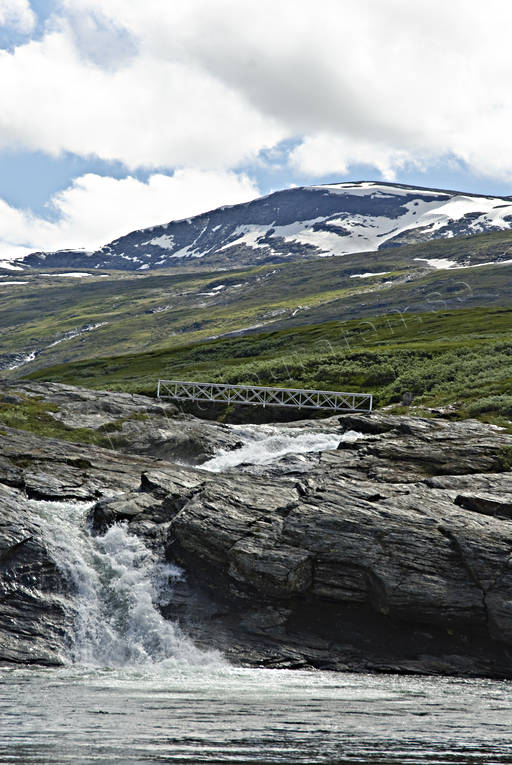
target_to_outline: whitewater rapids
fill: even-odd
[[[354,431],[349,431],[345,433],[325,431],[313,432],[307,428],[284,428],[272,425],[245,426],[234,426],[230,427],[238,434],[243,445],[234,450],[220,450],[216,456],[202,464],[200,468],[214,472],[222,472],[243,465],[268,465],[288,455],[303,455],[314,452],[319,452],[337,449],[341,442],[353,442],[361,438],[361,434]]]

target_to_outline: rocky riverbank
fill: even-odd
[[[512,677],[512,435],[474,421],[455,422],[386,415],[349,415],[279,426],[281,433],[343,433],[358,431],[360,438],[341,441],[337,450],[287,456],[267,466],[240,465],[217,474],[200,467],[218,451],[235,451],[241,447],[241,429],[199,420],[144,397],[115,393],[97,393],[57,385],[8,383],[0,385],[0,403],[38,396],[54,405],[53,418],[70,429],[84,428],[113,434],[113,450],[37,436],[29,431],[0,426],[0,662],[58,664],[68,637],[74,595],[39,527],[28,500],[90,501],[91,533],[99,533],[121,520],[163,558],[183,566],[186,577],[175,585],[164,612],[201,646],[216,647],[236,663],[278,667],[305,667]]]

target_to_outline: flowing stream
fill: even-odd
[[[178,567],[164,563],[121,523],[99,536],[91,536],[85,523],[90,504],[41,502],[29,500],[26,511],[36,517],[49,547],[75,594],[74,629],[61,669],[9,668],[0,669],[0,763],[231,763],[483,763],[512,763],[512,684],[504,682],[304,671],[246,669],[230,666],[218,652],[199,650],[172,620],[162,618],[159,607],[168,603],[172,587],[185,574]],[[214,472],[249,464],[266,465],[289,455],[336,448],[342,437],[338,434],[265,426],[238,427],[237,431],[244,445],[232,452],[220,453],[204,467]],[[356,439],[359,434],[346,434],[345,439]]]
[[[303,455],[309,453],[336,449],[341,441],[351,442],[361,438],[361,434],[351,431],[343,434],[332,432],[311,432],[306,428],[282,428],[272,425],[244,426],[230,426],[239,436],[244,445],[237,449],[229,451],[225,450],[220,450],[217,456],[202,464],[201,468],[214,472],[221,472],[240,465],[267,465],[277,461],[288,455]]]

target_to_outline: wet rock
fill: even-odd
[[[63,663],[63,648],[69,636],[71,603],[66,609],[67,585],[47,548],[36,518],[27,512],[26,501],[20,493],[0,484],[0,664],[41,664],[49,666],[57,666]]]
[[[145,512],[145,518],[153,521],[160,522],[160,512],[155,519],[154,511],[160,510],[160,504],[155,502],[154,498],[150,495],[132,492],[124,494],[114,498],[105,498],[96,503],[91,513],[91,518],[97,531],[105,531],[109,526],[119,522],[128,521],[132,521]]]
[[[176,480],[182,469],[174,465],[149,456],[134,456],[102,448],[64,442],[57,439],[41,438],[29,432],[3,427],[0,439],[0,484],[11,485],[24,490],[28,496],[37,499],[60,500],[94,500],[126,492],[139,491],[141,484],[141,474],[169,468],[169,480]]]
[[[323,490],[285,505],[276,500],[272,508],[262,497],[276,485],[255,484],[252,495],[246,483],[232,479],[228,492],[207,484],[178,514],[171,525],[173,559],[181,560],[196,581],[214,600],[220,591],[231,603],[230,615],[238,611],[239,621],[229,629],[238,636],[250,625],[250,647],[257,627],[259,648],[281,645],[283,652],[298,641],[303,661],[314,666],[332,666],[341,663],[348,667],[408,671],[438,672],[440,666],[455,674],[461,673],[461,656],[465,657],[464,674],[512,675],[512,664],[506,647],[512,645],[512,603],[508,597],[512,583],[512,525],[496,518],[483,518],[457,507],[450,495],[421,486],[395,487],[381,495],[350,481],[326,483]],[[269,607],[286,610],[288,616],[273,627],[266,616]],[[251,603],[249,622],[243,603]],[[219,620],[229,626],[231,620],[221,616]],[[322,641],[328,648],[317,648]]]
[[[7,486],[18,488],[24,488],[24,475],[22,470],[14,461],[0,456],[0,473],[1,483]]]
[[[370,416],[351,414],[340,416],[338,422],[342,427],[344,432],[352,430],[365,434],[378,435],[392,431],[396,428],[396,423],[388,417],[373,414]]]
[[[161,498],[172,497],[180,498],[189,495],[191,490],[208,478],[208,474],[188,468],[180,468],[174,465],[171,471],[168,467],[165,471],[147,471],[142,473],[140,487],[141,491],[149,492],[156,496]]]

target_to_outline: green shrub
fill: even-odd
[[[502,415],[508,417],[512,417],[512,395],[500,395],[488,396],[478,399],[467,407],[467,411],[470,416],[478,416],[478,415],[490,413]]]

